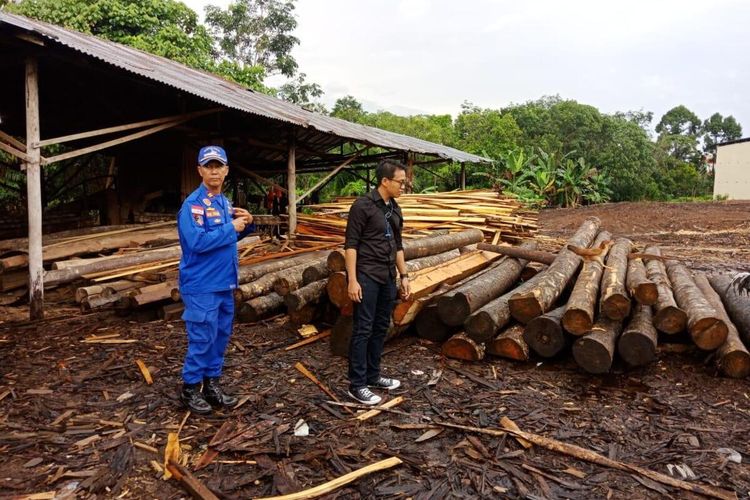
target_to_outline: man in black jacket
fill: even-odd
[[[348,295],[354,303],[353,328],[349,352],[349,395],[363,404],[376,405],[383,399],[369,390],[371,388],[392,390],[400,386],[399,380],[382,376],[380,372],[380,360],[398,289],[405,300],[409,295],[409,283],[401,237],[403,217],[396,200],[400,195],[406,182],[405,166],[394,160],[382,160],[376,168],[376,189],[357,199],[350,208],[346,229],[345,256],[348,279]],[[401,285],[397,286],[396,267]]]

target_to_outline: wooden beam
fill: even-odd
[[[240,172],[251,177],[252,178],[261,182],[265,184],[279,189],[283,192],[286,193],[288,190],[278,184],[277,184],[272,181],[261,176],[250,170],[243,167],[234,165],[235,166],[230,167]]]
[[[181,124],[190,119],[188,118],[182,118],[170,122],[155,126],[145,130],[95,145],[81,149],[72,151],[48,158],[44,159],[43,164],[46,165],[60,161],[76,157],[104,149],[141,138]]]
[[[288,160],[287,171],[287,184],[288,206],[288,238],[293,240],[297,225],[296,196],[296,147],[294,133],[292,130],[289,142]]]
[[[213,108],[211,109],[159,118],[122,125],[105,128],[43,140],[38,142],[38,147],[42,147],[103,135],[139,128],[147,127],[180,120],[186,120],[221,111],[221,108]]]
[[[18,158],[27,163],[31,162],[30,157],[25,153],[15,148],[0,141],[0,149]]]
[[[337,167],[330,173],[297,199],[297,203],[299,203],[308,196],[319,188],[323,186],[343,169],[358,157],[359,157],[363,150],[358,152],[345,161]]]
[[[34,145],[38,143],[40,135],[39,93],[38,78],[38,63],[36,58],[32,56],[26,59],[26,136],[28,145],[26,151],[28,158],[26,165],[28,216],[28,230],[29,290],[30,304],[29,311],[31,320],[44,319],[44,299],[42,241],[42,207],[41,184],[41,157],[40,148]]]
[[[18,140],[12,136],[0,130],[0,139],[4,141],[18,150],[22,152],[26,150],[26,144]]]
[[[460,165],[460,189],[465,191],[466,187],[466,166],[464,161]]]

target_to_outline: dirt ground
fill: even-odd
[[[437,346],[407,334],[386,345],[384,372],[405,382],[393,395],[406,398],[396,409],[359,424],[293,367],[300,361],[345,402],[346,361],[330,356],[326,339],[288,352],[282,348],[300,340],[283,316],[253,325],[237,325],[228,353],[224,380],[243,399],[240,408],[207,417],[188,416],[180,433],[183,453],[192,467],[221,427],[237,437],[217,445],[222,450],[211,464],[193,473],[222,498],[245,498],[278,495],[313,486],[391,456],[401,457],[402,465],[358,479],[327,498],[657,498],[699,498],[695,494],[664,485],[635,472],[615,470],[537,446],[525,450],[515,439],[447,428],[429,429],[433,421],[498,430],[500,417],[509,417],[523,430],[585,448],[612,459],[697,484],[713,486],[746,498],[750,496],[750,383],[720,377],[711,356],[679,343],[662,345],[657,363],[632,371],[618,364],[608,376],[591,376],[578,369],[568,355],[559,360],[516,363],[496,358],[473,364],[445,360]],[[176,432],[186,414],[176,401],[186,343],[182,323],[121,318],[107,312],[84,316],[63,304],[61,296],[43,323],[3,321],[0,330],[0,496],[57,491],[58,498],[180,498],[188,495],[175,480],[164,481],[152,462],[162,462],[168,432]],[[589,214],[601,217],[605,229],[640,243],[657,242],[665,252],[683,258],[695,270],[750,270],[750,201],[694,204],[615,204],[571,210],[548,210],[539,215],[543,235],[566,238]],[[115,335],[135,342],[124,344],[94,344],[81,342],[92,335]],[[134,361],[141,360],[149,367],[155,382],[147,386]],[[301,419],[309,426],[309,436],[295,436],[291,430]],[[25,308],[14,308],[5,318],[26,316]]]

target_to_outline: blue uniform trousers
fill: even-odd
[[[397,292],[397,288],[395,282],[391,280],[384,284],[379,283],[363,273],[357,272],[357,278],[362,290],[362,302],[354,304],[352,337],[350,342],[348,375],[350,383],[350,389],[356,389],[364,387],[369,383],[375,382],[380,377],[380,362],[383,350],[385,339],[390,323]]]
[[[220,292],[192,294],[182,294],[182,299],[185,305],[185,310],[182,317],[186,325],[188,340],[188,348],[183,367],[182,376],[185,383],[192,384],[201,382],[204,377],[217,377],[221,376],[224,359],[224,355],[232,330],[234,311],[234,301],[232,289]]]

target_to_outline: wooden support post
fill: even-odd
[[[460,189],[465,191],[466,187],[466,167],[464,162],[463,161],[460,165]]]
[[[42,319],[44,315],[42,238],[41,170],[41,153],[38,144],[40,137],[40,126],[38,80],[38,64],[36,58],[30,56],[26,61],[26,138],[27,146],[26,153],[30,160],[26,163],[28,224],[29,285],[30,307],[30,320]]]
[[[292,135],[289,141],[288,154],[287,177],[288,205],[288,239],[293,239],[297,224],[296,191],[296,147],[294,135]]]

